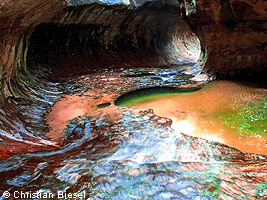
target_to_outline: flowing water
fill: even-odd
[[[179,69],[171,69],[124,70],[117,72],[95,72],[85,76],[78,77],[59,83],[50,84],[51,91],[43,94],[52,97],[48,103],[26,106],[23,113],[31,107],[47,109],[51,108],[46,116],[49,123],[49,116],[56,117],[51,121],[56,120],[57,112],[60,111],[74,119],[68,122],[63,132],[63,144],[59,147],[55,140],[45,140],[44,133],[50,130],[38,130],[39,126],[30,128],[23,122],[19,122],[30,134],[57,149],[45,149],[24,153],[20,152],[7,159],[0,161],[0,171],[1,195],[5,190],[18,199],[72,199],[66,195],[81,196],[75,199],[220,199],[267,199],[267,164],[265,155],[249,153],[230,147],[216,141],[208,140],[202,135],[194,135],[199,131],[203,131],[206,135],[214,130],[221,132],[219,139],[257,134],[263,141],[266,128],[266,89],[256,88],[233,82],[216,82],[209,84],[203,88],[190,86],[185,89],[172,89],[190,84],[189,77],[182,75]],[[129,99],[123,100],[125,106],[134,106],[140,109],[120,107],[116,106],[113,101],[123,94],[146,87],[154,87],[142,97],[134,95]],[[240,128],[234,131],[232,121],[242,115],[245,119],[235,123],[243,125],[247,122],[243,112],[250,113],[253,118],[252,129],[245,127],[240,133]],[[68,107],[70,101],[76,104],[72,107]],[[20,141],[32,140],[22,137]],[[30,118],[29,122],[39,118]],[[167,86],[167,90],[159,87]],[[19,133],[23,133],[24,129],[20,129]],[[140,76],[140,71],[146,75]],[[61,94],[66,95],[60,99]],[[223,132],[228,132],[224,137]]]

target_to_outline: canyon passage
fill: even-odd
[[[267,199],[267,90],[266,86],[267,30],[267,6],[265,1],[233,0],[229,1],[187,0],[159,1],[137,0],[102,0],[57,0],[53,1],[41,0],[5,0],[0,3],[0,154],[0,195],[2,200],[9,194],[11,198],[26,199],[57,199],[66,198],[68,194],[77,199]]]

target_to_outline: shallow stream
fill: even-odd
[[[115,101],[115,105],[126,107],[134,107],[142,109],[153,109],[155,113],[159,116],[170,118],[173,120],[173,128],[183,133],[223,143],[241,150],[253,153],[267,154],[267,149],[266,145],[267,139],[267,93],[266,89],[255,88],[254,86],[232,81],[215,81],[202,88],[165,88],[167,87],[142,89],[128,93],[120,97]]]
[[[54,149],[32,149],[33,152],[22,152],[0,161],[0,173],[1,193],[8,190],[12,196],[19,195],[21,199],[69,199],[57,194],[82,194],[81,199],[197,199],[267,199],[267,164],[265,155],[249,153],[225,145],[216,141],[227,143],[233,136],[236,144],[245,141],[253,142],[252,138],[242,139],[251,135],[259,141],[265,142],[266,124],[266,89],[233,82],[214,82],[204,86],[190,81],[190,76],[186,76],[181,73],[181,67],[176,68],[150,69],[123,69],[111,71],[96,71],[88,75],[73,77],[57,83],[50,84],[43,96],[50,95],[50,106],[44,106],[46,123],[51,127],[48,131],[38,130],[39,126],[28,128],[23,121],[15,123],[28,131],[33,138],[43,138],[43,144],[52,145]],[[239,126],[233,127],[232,121],[242,124],[246,123],[247,116],[251,116],[254,121],[248,121],[253,129],[245,128],[241,130]],[[43,104],[32,104],[24,107],[23,113],[29,112],[29,107],[37,109]],[[25,144],[30,145],[31,138],[21,137],[19,147]],[[16,190],[40,195],[36,197],[30,196],[24,198],[21,193],[17,194]],[[131,91],[141,91],[143,97],[132,95]],[[263,148],[262,153],[266,153],[265,147],[253,144],[255,149]],[[153,88],[161,94],[154,93],[143,88]],[[125,99],[119,103],[114,101],[120,97]],[[246,121],[234,120],[240,116]],[[10,120],[10,129],[15,126]],[[130,93],[130,98],[124,96]],[[127,107],[115,106],[119,104]],[[54,194],[48,198],[47,194]],[[10,112],[6,110],[1,114]]]

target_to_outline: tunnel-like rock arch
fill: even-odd
[[[265,1],[234,0],[220,1],[198,0],[186,0],[149,2],[145,5],[144,1],[120,1],[128,5],[103,6],[96,4],[85,5],[96,1],[67,1],[59,0],[51,2],[43,0],[33,1],[29,0],[23,1],[2,1],[0,19],[1,28],[0,33],[1,58],[0,67],[2,97],[22,96],[23,92],[19,86],[27,73],[27,60],[30,37],[35,29],[39,35],[45,32],[52,37],[52,32],[69,32],[70,38],[62,38],[58,35],[67,46],[67,40],[76,39],[69,29],[77,31],[88,29],[89,24],[94,30],[86,33],[99,40],[100,46],[114,50],[128,46],[132,47],[130,54],[136,62],[130,62],[129,65],[141,65],[146,62],[150,65],[157,62],[159,65],[175,63],[175,52],[179,56],[185,52],[189,53],[186,48],[195,49],[190,44],[197,44],[198,40],[193,37],[195,33],[201,44],[201,53],[198,63],[199,69],[218,77],[232,77],[243,76],[248,79],[250,74],[257,74],[257,79],[263,79],[266,72],[266,12],[267,7]],[[43,58],[53,55],[55,49],[52,45],[60,45],[60,41],[43,36],[46,40],[54,40],[52,44],[38,43],[45,47],[36,50],[38,56],[46,54]],[[174,39],[175,32],[189,42],[182,47],[168,46]],[[116,52],[112,59],[100,59],[105,66],[110,62],[115,66],[115,61],[119,56],[124,57],[122,52]],[[64,52],[68,55],[76,54],[77,48],[72,49],[64,47]],[[89,49],[92,56],[107,52],[100,50]],[[143,56],[133,49],[149,48]],[[191,59],[188,54],[183,62],[194,61],[197,49]],[[32,43],[37,45],[38,41],[33,37]],[[79,50],[90,48],[83,45]],[[189,25],[192,31],[187,28],[185,22]],[[68,7],[68,5],[76,5],[76,7]],[[86,39],[82,35],[80,40]],[[99,65],[94,59],[94,64]],[[119,33],[123,33],[120,39]],[[139,9],[134,8],[141,5]],[[42,23],[46,23],[38,27]]]
[[[6,1],[0,3],[0,77],[1,94],[0,99],[1,107],[7,111],[1,112],[3,123],[0,133],[3,137],[8,134],[13,136],[18,133],[23,135],[28,131],[18,128],[14,133],[12,122],[28,124],[43,124],[42,114],[55,102],[54,93],[47,82],[40,78],[43,71],[49,79],[55,76],[65,76],[85,73],[88,69],[112,67],[158,67],[178,64],[195,63],[195,69],[191,73],[200,72],[206,73],[211,77],[236,79],[241,77],[243,80],[266,81],[266,3],[262,1],[215,1],[203,0],[191,1],[187,0],[159,1],[104,1],[72,1],[59,0],[51,1],[42,0]],[[23,107],[22,101],[37,103],[39,107],[40,116]],[[26,110],[27,114],[22,114],[20,110]],[[116,5],[106,5],[111,2]],[[47,131],[45,125],[42,129]],[[40,138],[34,139],[40,142]]]
[[[184,21],[180,19],[180,10],[171,4],[163,4],[159,2],[147,2],[141,6],[131,9],[121,5],[113,6],[94,4],[71,7],[65,9],[49,21],[38,26],[33,33],[30,39],[30,44],[28,53],[29,59],[43,64],[48,63],[55,66],[59,69],[64,65],[64,72],[69,71],[72,73],[77,72],[85,67],[75,68],[75,66],[88,66],[85,68],[101,68],[109,66],[113,68],[146,66],[145,67],[165,66],[173,64],[196,63],[199,56],[200,50],[199,40]]]
[[[266,43],[267,23],[267,5],[266,1],[233,0],[221,1],[194,0],[190,1],[184,0],[186,1],[179,1],[184,9],[183,14],[186,21],[200,40],[202,48],[202,53],[206,54],[206,58],[203,70],[211,74],[217,74],[217,76],[234,78],[241,77],[245,80],[256,78],[264,80],[266,75],[267,51]]]
[[[266,121],[267,97],[266,82],[267,6],[265,0],[52,0],[0,0],[0,184],[0,199],[19,190],[41,198],[43,193],[72,192],[85,192],[86,198],[105,199],[125,199],[129,197],[135,199],[171,199],[225,199],[267,199],[267,178]],[[142,102],[152,99],[154,103],[142,108],[123,106],[130,100]],[[209,84],[206,77],[222,79],[242,79],[246,81],[215,81]],[[206,78],[203,82],[195,81],[197,76]],[[202,135],[194,135],[190,133],[193,129]],[[250,81],[263,82],[263,84],[245,83]]]

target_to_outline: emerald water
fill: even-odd
[[[167,82],[147,76],[130,80],[134,84],[139,83],[138,88],[150,87],[135,91],[123,95],[115,101],[115,105],[126,106],[120,108],[113,105],[108,106],[112,99],[104,95],[102,99],[93,92],[80,96],[62,97],[63,106],[59,114],[57,124],[62,116],[62,110],[67,110],[67,114],[72,114],[86,107],[88,111],[86,117],[77,112],[77,118],[69,121],[63,133],[66,142],[63,147],[52,151],[43,151],[13,156],[0,162],[0,171],[1,193],[8,191],[38,192],[43,200],[46,194],[51,193],[55,195],[53,199],[63,199],[56,196],[59,190],[65,194],[72,193],[82,194],[83,199],[163,199],[186,199],[190,200],[209,199],[267,199],[267,171],[266,164],[267,156],[262,154],[267,154],[265,144],[267,140],[262,131],[266,130],[266,90],[259,88],[253,88],[239,83],[226,81],[210,83],[201,88],[152,87],[166,85],[172,80],[171,86],[180,85],[186,86],[184,79],[165,73],[180,74],[166,69],[161,77],[170,77]],[[108,88],[118,90],[130,84],[120,77],[106,73],[100,74],[96,73],[77,79],[82,81],[89,80],[82,86],[76,87],[78,91],[90,87],[92,82],[101,89]],[[253,121],[247,116],[252,116],[254,121],[262,125],[258,133],[251,130],[254,134],[241,134],[232,127],[238,122],[234,117],[244,116],[246,120],[241,122],[245,124]],[[122,111],[122,117],[115,121],[110,120],[114,110]],[[151,107],[156,115],[142,111]],[[157,116],[172,118],[172,124],[165,123],[166,119]],[[66,91],[73,86],[71,81],[66,87]],[[95,110],[99,115],[93,115],[91,110]],[[41,128],[38,122],[36,128]],[[80,81],[73,81],[78,85]],[[65,105],[73,110],[66,109]],[[105,81],[103,86],[102,76]],[[246,153],[253,152],[258,154]]]
[[[143,109],[153,109],[156,115],[173,119],[174,126],[179,131],[187,134],[219,142],[250,152],[267,153],[265,145],[267,141],[267,101],[266,90],[262,89],[257,90],[250,86],[235,82],[223,81],[219,81],[208,84],[202,88],[166,88],[162,87],[158,88],[150,88],[138,90],[125,94],[120,97],[115,101],[115,105],[126,107],[133,107]]]
[[[100,104],[95,107],[99,108],[105,108],[111,105],[111,103],[102,103],[104,104]]]
[[[250,135],[263,136],[267,135],[267,98],[263,98],[263,99],[253,101],[253,102],[246,103],[241,105],[239,110],[230,110],[219,113],[218,116],[224,123],[225,125],[234,129],[238,132],[244,135]]]
[[[133,106],[139,104],[151,102],[160,97],[164,97],[176,95],[181,95],[186,93],[190,93],[196,91],[200,89],[200,87],[186,88],[165,87],[153,87],[151,88],[146,88],[133,91],[125,94],[121,96],[115,101],[115,105],[117,106],[128,107]]]

